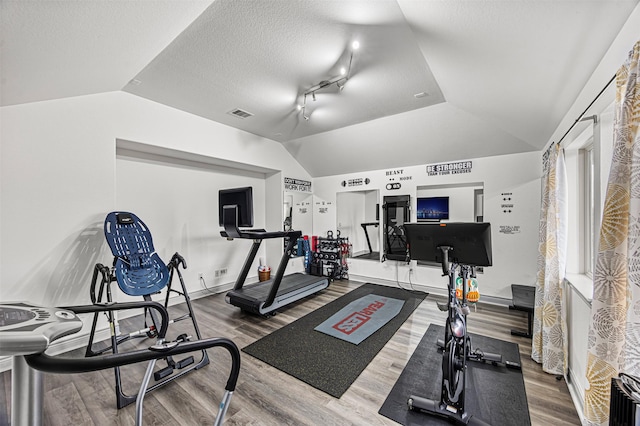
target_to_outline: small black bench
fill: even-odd
[[[533,330],[533,316],[535,301],[535,287],[531,286],[513,284],[511,285],[512,293],[512,303],[509,307],[510,310],[518,310],[527,312],[528,320],[528,327],[527,332],[516,330],[511,330],[511,335],[521,336],[531,338]]]

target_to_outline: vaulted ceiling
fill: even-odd
[[[74,96],[121,90],[282,143],[313,177],[530,151],[543,149],[635,7],[639,0],[600,1],[392,0],[342,0],[92,1],[2,0],[2,59],[1,100],[3,106]],[[352,41],[359,41],[359,49],[352,49]]]

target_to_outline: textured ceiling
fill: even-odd
[[[445,101],[412,34],[396,1],[360,1],[325,0],[321,1],[216,1],[171,44],[135,77],[136,82],[126,86],[124,90],[274,140],[287,141],[435,104]],[[335,85],[318,90],[314,100],[308,96],[305,104],[303,94],[319,83],[340,75],[340,67],[348,68],[353,53],[350,76],[341,93]],[[255,115],[244,120],[226,113],[236,107]],[[296,106],[306,104],[307,122]],[[352,41],[358,41],[361,47],[354,52],[351,48]],[[420,92],[428,93],[423,97],[413,97]]]
[[[313,177],[538,150],[545,146],[637,5],[639,0],[598,1],[394,0],[331,0],[103,1],[2,0],[1,5],[2,60],[1,103],[7,105],[117,90],[122,90],[283,143]],[[350,77],[341,92],[333,85],[316,92],[316,102],[307,97],[306,120],[296,106],[310,87],[339,74],[339,67],[348,65],[351,41],[358,40],[362,47],[354,53]],[[226,113],[237,108],[254,114],[244,120]],[[413,96],[426,91],[427,97]],[[604,76],[602,86],[612,76]]]
[[[0,4],[1,64],[1,105],[9,105],[105,92],[120,90],[194,20],[212,1],[191,1],[159,0],[145,1],[23,0],[2,0]]]

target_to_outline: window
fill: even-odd
[[[599,231],[595,229],[594,186],[594,156],[593,145],[589,145],[581,150],[583,160],[583,164],[581,176],[581,184],[583,196],[583,202],[581,207],[584,215],[582,244],[583,250],[582,256],[584,265],[583,269],[585,274],[592,278],[594,267],[594,253],[596,237]]]

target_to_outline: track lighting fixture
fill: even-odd
[[[309,116],[307,115],[306,114],[306,99],[307,95],[305,92],[303,100],[303,104],[297,106],[298,110],[302,111],[302,115],[305,120],[309,120]]]
[[[334,77],[328,80],[324,80],[306,90],[303,94],[303,104],[298,106],[298,110],[302,111],[302,115],[305,120],[309,120],[310,116],[306,114],[306,100],[308,95],[311,95],[313,101],[316,101],[316,91],[323,89],[334,84],[336,85],[340,92],[342,92],[346,82],[350,77],[351,68],[353,61],[354,51],[358,49],[360,45],[358,41],[354,41],[351,46],[351,51],[347,68],[344,67],[340,68],[340,75]]]

